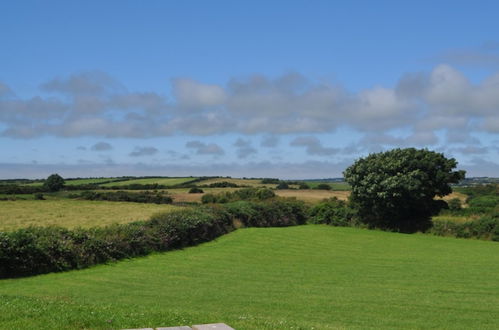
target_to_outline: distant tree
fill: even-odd
[[[204,193],[204,191],[200,188],[196,187],[192,187],[188,192],[189,193]]]
[[[458,182],[464,178],[465,171],[452,171],[457,165],[456,159],[446,159],[443,154],[423,149],[409,148],[405,149],[396,149],[381,153],[372,154],[365,158],[360,159],[344,171],[345,180],[351,185],[352,190],[350,198],[353,207],[357,210],[360,220],[370,226],[406,232],[413,232],[419,230],[425,230],[431,226],[431,216],[438,212],[445,202],[435,200],[435,195],[440,197],[450,194],[452,190],[449,184]]]
[[[280,189],[278,190],[285,189],[289,189],[289,187],[288,183],[287,183],[283,181],[279,183],[276,187],[276,189]]]
[[[329,184],[323,183],[321,183],[317,185],[316,189],[323,190],[331,190],[332,188]]]
[[[49,191],[53,192],[58,191],[63,187],[65,182],[63,178],[60,175],[56,174],[51,174],[45,181],[43,185],[44,188]]]
[[[306,183],[300,183],[299,185],[299,189],[310,189],[310,186]]]

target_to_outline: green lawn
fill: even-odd
[[[123,186],[133,184],[157,184],[162,185],[171,186],[184,183],[198,179],[196,178],[190,177],[178,178],[163,178],[159,177],[157,178],[153,178],[133,179],[125,181],[114,182],[100,185],[104,187]]]
[[[368,328],[389,329],[414,328],[499,329],[499,244],[494,242],[445,238],[422,235],[408,235],[356,229],[309,225],[285,228],[242,229],[201,246],[100,266],[85,270],[0,281],[0,327],[4,329],[80,329],[85,328],[112,329],[184,325],[217,322],[224,322],[238,329],[364,329]]]

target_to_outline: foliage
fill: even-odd
[[[285,189],[289,189],[289,184],[286,182],[283,181],[279,183],[276,187],[276,189],[282,190]]]
[[[233,192],[228,191],[222,192],[218,194],[211,194],[211,193],[203,195],[201,200],[203,204],[210,203],[226,203],[239,200],[264,200],[269,199],[275,197],[275,193],[271,190],[267,188],[255,188],[245,188],[237,190]]]
[[[315,188],[315,189],[322,190],[331,190],[332,188],[329,184],[323,183],[318,184]]]
[[[448,204],[448,208],[451,210],[461,210],[462,208],[462,204],[460,199],[458,198],[453,198],[447,202]]]
[[[189,193],[204,193],[204,191],[200,188],[196,187],[192,187],[188,192]]]
[[[335,226],[351,226],[355,224],[354,219],[355,211],[345,202],[334,197],[323,201],[313,206],[310,210],[308,214],[308,222],[315,224],[327,224]]]
[[[310,186],[306,183],[303,182],[299,184],[299,189],[305,190],[306,189],[310,189]]]
[[[57,174],[51,174],[45,181],[43,185],[44,189],[49,190],[47,191],[53,192],[58,191],[64,187],[65,180],[59,175]]]
[[[280,180],[276,178],[263,178],[261,181],[262,184],[279,184]]]
[[[221,181],[217,182],[214,182],[210,184],[206,185],[202,185],[202,187],[217,188],[235,187],[239,187],[239,185],[235,183],[226,181]]]
[[[463,223],[458,223],[450,221],[434,221],[433,226],[430,230],[429,233],[442,236],[452,236],[460,238],[475,238],[499,241],[499,212],[488,214],[479,218],[479,219],[467,221]]]
[[[238,201],[226,204],[225,205],[225,210],[235,218],[243,222],[244,226],[257,227],[276,227],[298,225],[304,224],[306,221],[306,207],[304,202],[291,199],[274,199],[267,201],[260,202]]]
[[[446,159],[443,154],[423,149],[406,148],[408,149],[396,149],[381,153],[372,154],[367,157],[358,160],[344,172],[345,180],[353,187],[350,199],[359,216],[360,220],[373,227],[409,232],[420,230],[425,230],[431,226],[430,217],[438,212],[442,204],[434,200],[435,196],[444,196],[452,192],[449,183],[456,183],[464,177],[464,171],[451,171],[456,167],[457,163],[455,159]]]
[[[79,194],[71,194],[70,197],[73,198],[79,198],[89,200],[111,201],[118,202],[120,201],[125,202],[149,203],[162,204],[171,204],[173,201],[171,197],[163,193],[157,192],[152,192],[148,191],[136,193],[123,191],[109,192],[84,191]]]

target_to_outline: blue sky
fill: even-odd
[[[217,175],[298,178],[338,177],[353,160],[368,154],[397,147],[429,148],[455,158],[470,176],[499,176],[499,22],[496,18],[499,5],[496,1],[216,1],[3,1],[0,5],[0,178],[43,177],[56,172],[66,177],[136,175]]]

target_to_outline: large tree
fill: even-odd
[[[457,165],[455,158],[447,159],[443,154],[423,149],[407,148],[372,154],[360,159],[344,171],[345,180],[352,186],[350,201],[357,211],[360,220],[373,227],[409,232],[427,229],[431,224],[431,216],[439,211],[443,201],[434,200],[436,196],[442,197],[453,192],[449,184],[458,182],[464,178],[465,171],[452,171]]]

